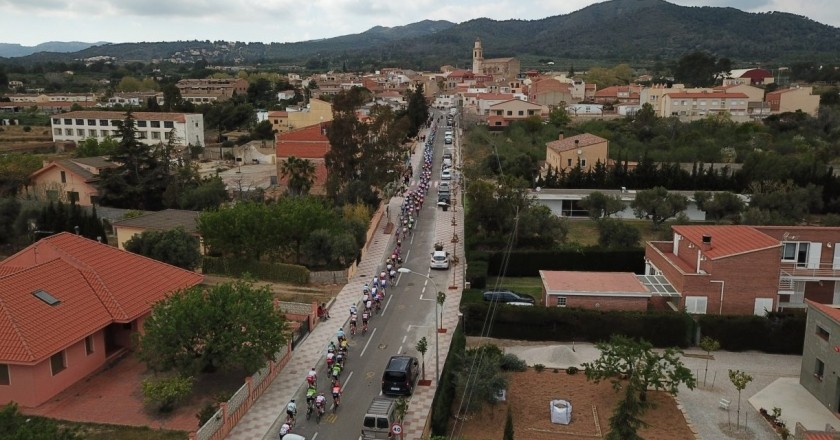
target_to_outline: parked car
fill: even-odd
[[[434,251],[431,256],[430,267],[432,269],[449,269],[449,262],[448,253],[444,251]]]
[[[449,182],[441,182],[438,187],[438,192],[441,193],[448,193],[451,191],[450,184]]]
[[[532,296],[515,292],[510,290],[502,289],[498,290],[485,291],[482,298],[486,301],[496,301],[502,303],[528,303],[532,305],[536,302]]]
[[[441,180],[451,180],[452,176],[451,171],[451,169],[446,169],[441,172]]]
[[[411,395],[418,376],[419,363],[416,357],[399,355],[393,356],[389,359],[382,377],[382,385],[381,390],[384,395]]]

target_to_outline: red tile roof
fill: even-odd
[[[748,98],[747,94],[741,93],[727,93],[713,92],[709,93],[699,92],[684,92],[682,93],[667,93],[666,95],[673,99],[674,98],[680,99],[684,98],[688,99],[701,98],[737,98],[739,99],[744,98]]]
[[[510,100],[514,98],[514,94],[492,93],[477,93],[477,99],[482,100],[494,100],[505,101]]]
[[[765,234],[750,226],[740,225],[680,225],[672,227],[673,231],[698,247],[706,257],[713,260],[775,247],[780,247],[781,243],[776,239]],[[711,247],[705,251],[702,246],[702,238],[705,234],[711,237]]]
[[[840,308],[831,305],[818,303],[807,299],[805,301],[809,308],[812,308],[818,310],[830,318],[834,320],[838,323],[840,323]]]
[[[546,146],[551,149],[558,152],[567,151],[592,145],[604,142],[608,140],[592,134],[586,133],[584,134],[578,135],[567,138],[557,140],[547,143]]]
[[[170,292],[199,284],[203,279],[202,275],[172,266],[69,233],[60,233],[37,242],[0,263],[0,290],[0,361],[14,363],[36,363],[93,333],[113,322],[130,322],[147,313],[153,304],[163,299]],[[32,295],[36,290],[44,290],[61,302],[51,306]]]
[[[837,437],[833,434],[828,432],[805,432],[803,440],[836,440]]]
[[[278,160],[292,156],[299,158],[324,158],[326,154],[330,149],[330,145],[329,140],[325,133],[329,126],[329,122],[326,122],[279,134],[277,135],[276,146],[276,153]]]
[[[634,273],[628,272],[594,272],[572,271],[555,271],[539,270],[543,285],[548,293],[559,293],[606,294],[617,294],[649,297],[650,293],[638,279]]]

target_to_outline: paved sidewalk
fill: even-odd
[[[251,408],[226,438],[232,440],[261,440],[278,431],[279,427],[278,422],[285,406],[301,390],[307,372],[322,359],[329,341],[334,337],[337,324],[342,323],[340,318],[327,325],[316,325],[312,332],[297,346],[288,363],[279,373],[267,390]],[[337,296],[330,309],[333,316],[345,318],[351,304],[359,302],[359,295],[365,282],[370,280],[374,274],[378,272],[395,246],[394,235],[383,233],[388,219],[384,217],[369,246],[367,253],[357,268],[356,275],[348,282]],[[394,197],[388,203],[390,213],[399,212],[402,197]],[[422,158],[422,143],[418,141],[420,145],[411,159],[415,170]]]

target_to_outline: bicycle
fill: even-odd
[[[307,402],[307,406],[306,419],[309,420],[310,420],[313,410],[314,402],[310,400],[310,401]]]
[[[325,410],[324,405],[316,405],[315,411],[316,413],[316,423],[319,424],[321,419],[321,418],[325,412]]]
[[[350,330],[351,338],[355,336],[356,332],[356,323],[352,321],[351,320],[350,326]]]
[[[367,333],[368,329],[368,323],[364,321],[362,329],[362,334],[365,335]]]
[[[294,427],[296,422],[296,411],[292,414],[287,413],[286,423],[290,425],[292,427]]]

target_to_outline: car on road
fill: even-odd
[[[375,397],[372,401],[363,419],[362,440],[387,439],[392,438],[391,433],[391,425],[396,421],[395,417],[396,401],[392,399],[381,397]]]
[[[452,178],[452,176],[451,169],[444,169],[441,173],[441,180],[451,180]]]
[[[438,192],[441,193],[449,193],[451,188],[450,187],[450,183],[448,182],[441,182],[438,187]]]
[[[418,374],[419,363],[417,358],[412,356],[397,355],[390,358],[383,373],[381,390],[384,395],[411,395],[417,380]]]
[[[449,270],[449,263],[448,252],[442,251],[434,251],[431,256],[430,267],[432,269],[440,269]]]
[[[536,302],[532,296],[505,289],[495,290],[485,291],[482,298],[486,301],[495,301],[501,303],[527,303],[532,305]]]

